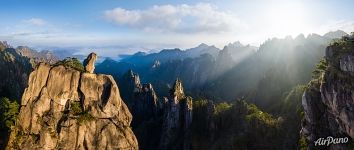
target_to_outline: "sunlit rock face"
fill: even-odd
[[[12,132],[8,145],[8,149],[138,149],[138,145],[137,140],[130,127],[132,116],[127,107],[121,98],[117,84],[110,75],[96,74],[92,74],[94,66],[86,67],[87,73],[82,72],[62,66],[52,66],[41,62],[30,75],[28,85],[22,97],[21,103],[21,107],[17,125]]]
[[[90,53],[86,59],[85,58],[83,65],[84,63],[85,70],[90,73],[93,73],[95,68],[95,63],[97,59],[97,54],[93,53]]]
[[[334,44],[326,48],[326,54],[325,58],[328,63],[327,67],[319,78],[319,79],[312,81],[309,85],[303,96],[302,103],[305,114],[301,132],[303,136],[307,139],[309,149],[320,149],[325,147],[316,145],[316,141],[320,138],[326,138],[330,136],[334,138],[347,138],[350,140],[345,144],[332,144],[324,148],[329,149],[348,149],[350,144],[354,138],[354,68],[353,70],[354,63],[353,59],[354,55],[354,47],[346,44],[353,44],[354,40],[352,37],[349,39],[343,39],[343,44]]]
[[[186,150],[190,149],[190,142],[191,142],[189,133],[190,126],[192,122],[192,97],[185,96],[183,88],[182,83],[178,78],[170,92],[170,96],[167,101],[164,108],[163,126],[162,131],[160,146],[160,148],[164,150],[167,149],[182,149]]]

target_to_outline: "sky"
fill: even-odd
[[[187,0],[84,0],[0,0],[1,5],[0,14],[0,41],[6,41],[14,46],[24,45],[39,49],[75,49],[79,53],[86,54],[93,50],[106,56],[115,56],[121,54],[131,54],[138,51],[147,51],[168,48],[191,48],[203,43],[221,48],[229,43],[240,41],[245,44],[258,46],[267,39],[275,37],[281,38],[290,35],[294,37],[302,33],[306,35],[312,33],[323,34],[330,31],[342,30],[348,33],[354,31],[354,14],[352,10],[354,6],[354,1],[346,0]]]

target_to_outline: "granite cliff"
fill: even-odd
[[[140,149],[144,150],[147,149],[156,149],[159,144],[161,129],[162,120],[161,115],[161,105],[158,100],[158,98],[154,90],[153,86],[149,83],[141,83],[139,75],[130,70],[125,73],[119,83],[122,88],[120,89],[121,91],[123,100],[127,103],[129,109],[132,114],[133,118],[131,125],[134,133],[137,137]]]
[[[317,74],[316,78],[311,81],[303,95],[302,102],[305,114],[302,126],[301,133],[308,145],[306,146],[310,149],[350,149],[354,136],[354,82],[353,78],[354,74],[354,36],[344,36],[342,39],[334,42],[326,48],[326,56],[317,67],[315,71]],[[347,143],[329,144],[321,142],[315,142],[322,138],[327,139],[327,137],[340,138],[348,138]]]
[[[170,91],[170,97],[166,99],[164,109],[163,124],[160,145],[160,149],[164,150],[169,149],[181,149],[186,150],[191,149],[190,131],[190,127],[192,122],[192,98],[185,95],[183,88],[182,83],[178,78],[175,82],[173,87]]]
[[[133,115],[132,127],[134,132],[138,139],[140,148],[144,150],[157,149],[163,150],[172,149],[190,149],[190,126],[192,122],[192,98],[185,95],[181,80],[177,79],[174,84],[174,85],[170,90],[170,96],[162,98],[159,98],[155,92],[151,83],[141,83],[139,75],[130,70],[125,73],[119,83],[123,88],[120,89],[123,97]]]
[[[130,127],[132,116],[124,102],[122,101],[118,87],[115,81],[110,75],[98,74],[93,73],[96,55],[91,53],[86,62],[90,62],[84,67],[90,70],[79,71],[66,65],[51,65],[44,63],[40,63],[30,75],[28,85],[22,97],[20,111],[16,125],[12,131],[8,144],[7,149],[138,149],[138,143]]]

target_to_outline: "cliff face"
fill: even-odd
[[[134,117],[134,118],[132,123],[134,128],[135,127],[139,126],[142,122],[147,121],[151,119],[156,119],[158,115],[157,113],[160,111],[160,106],[158,102],[158,98],[156,94],[152,85],[153,84],[147,83],[141,84],[141,82],[138,74],[134,73],[131,69],[124,75],[122,82],[119,83],[125,87],[121,90],[123,94],[122,95],[122,96],[126,102]]]
[[[150,83],[146,83],[142,84],[138,75],[131,70],[129,70],[123,77],[120,83],[125,88],[122,91],[124,99],[127,103],[130,110],[132,112],[133,118],[132,124],[133,130],[138,139],[140,148],[144,150],[157,149],[163,150],[172,149],[190,149],[191,136],[189,131],[192,121],[192,97],[185,96],[182,82],[178,79],[176,80],[173,87],[170,91],[170,96],[162,100],[157,97],[153,87]]]
[[[32,66],[29,58],[24,57],[17,53],[15,49],[11,48],[6,42],[1,42],[0,40],[0,66],[1,70],[0,75],[1,80],[0,85],[0,96],[2,97],[6,97],[20,101],[23,91],[27,85],[29,75],[32,70]]]
[[[308,143],[308,148],[313,149],[319,149],[323,148],[334,149],[348,149],[348,145],[353,141],[354,137],[354,46],[353,48],[354,41],[354,37],[344,37],[343,39],[326,48],[325,67],[319,78],[310,82],[308,89],[304,92],[302,102],[305,114],[301,132],[302,136],[305,137]],[[346,137],[350,140],[345,144],[330,144],[329,147],[325,146],[314,145],[319,138],[326,138],[330,136],[336,138],[344,138]]]
[[[17,125],[11,134],[8,146],[8,149],[138,149],[138,145],[135,136],[130,128],[130,124],[132,117],[127,107],[120,97],[119,89],[114,80],[110,75],[96,74],[85,72],[80,72],[71,68],[66,68],[62,65],[56,66],[40,63],[36,69],[30,74],[28,87],[26,88],[21,101],[21,107]],[[87,66],[85,68],[94,68],[94,66]],[[94,65],[94,62],[88,64]]]
[[[181,81],[178,78],[170,92],[170,96],[165,104],[164,108],[163,125],[160,144],[160,148],[163,150],[168,149],[190,149],[191,140],[190,139],[190,134],[189,130],[192,122],[192,97],[185,96]]]
[[[145,149],[156,149],[159,144],[161,129],[162,120],[161,115],[161,105],[158,100],[158,98],[154,90],[153,86],[149,83],[143,83],[142,85],[138,74],[134,73],[131,69],[128,72],[124,74],[123,78],[119,84],[123,87],[121,90],[122,96],[133,116],[132,125],[133,131],[136,136],[137,137],[140,149],[144,150]]]
[[[157,114],[159,110],[158,103],[158,99],[154,90],[151,84],[149,82],[148,84],[144,84],[133,93],[133,98],[134,100],[132,108],[133,113],[134,117],[137,117],[135,123],[136,124],[138,124],[143,121],[147,121],[151,119],[157,118]]]

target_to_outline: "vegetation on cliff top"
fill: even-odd
[[[279,141],[280,126],[282,122],[281,120],[261,110],[253,104],[248,104],[242,100],[237,100],[227,104],[226,102],[215,104],[211,101],[203,99],[200,99],[193,102],[192,142],[193,149],[266,149],[272,149],[280,146],[275,145],[275,141]],[[207,145],[205,141],[209,141]]]
[[[85,69],[82,63],[76,58],[74,58],[68,57],[60,61],[59,61],[53,65],[56,66],[62,65],[68,68],[71,68],[77,70],[81,72],[84,72],[85,70]]]
[[[336,52],[335,50],[334,52],[338,54],[346,53],[350,53],[354,47],[354,32],[352,32],[351,35],[345,36],[341,37],[343,38],[338,39],[334,39],[330,44],[331,47],[335,47]]]

